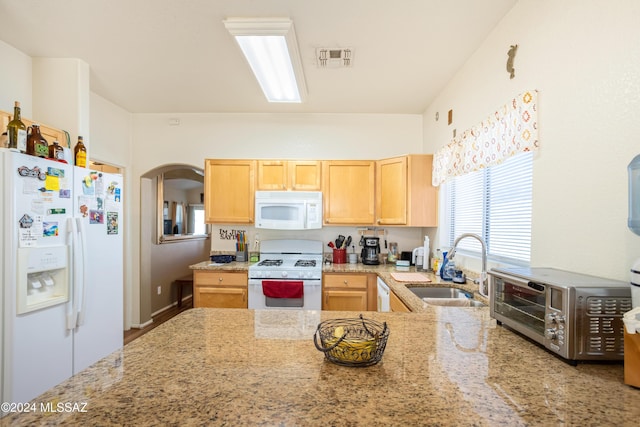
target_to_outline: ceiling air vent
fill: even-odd
[[[349,67],[352,65],[353,49],[349,48],[316,48],[317,58],[317,63],[319,68],[340,68]]]

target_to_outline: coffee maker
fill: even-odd
[[[379,259],[378,255],[380,252],[379,237],[364,237],[364,246],[361,253],[362,263],[366,265],[379,265]]]

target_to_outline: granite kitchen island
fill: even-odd
[[[487,308],[447,307],[433,306],[420,313],[363,313],[366,318],[387,322],[391,332],[381,363],[367,368],[351,368],[332,364],[315,348],[312,337],[319,322],[333,318],[357,317],[359,313],[315,311],[260,311],[237,309],[194,309],[186,311],[32,401],[34,412],[11,414],[1,420],[1,425],[255,425],[274,426],[437,425],[474,426],[561,425],[637,425],[640,415],[640,391],[623,384],[623,364],[581,364],[571,366],[513,332],[496,325]]]

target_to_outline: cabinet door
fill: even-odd
[[[433,155],[421,154],[423,155],[411,155],[407,156],[407,180],[408,184],[407,197],[407,225],[421,227],[434,227],[438,225],[438,190],[432,184]]]
[[[260,190],[271,191],[275,190],[276,191],[287,190],[288,176],[288,165],[286,161],[268,160],[270,161],[257,161],[257,189]]]
[[[390,308],[392,312],[410,312],[411,310],[392,292],[390,292]]]
[[[321,190],[321,173],[322,169],[320,161],[289,161],[288,163],[290,186],[291,190],[304,191],[317,191]]]
[[[288,190],[301,191],[319,191],[321,188],[321,161],[315,161],[293,160],[288,161],[270,160],[257,160],[257,190],[274,191]]]
[[[247,295],[247,288],[226,287],[222,288],[205,286],[195,288],[194,307],[225,308],[248,308]]]
[[[250,224],[254,222],[255,163],[253,160],[224,160],[206,159],[205,164],[205,222],[210,223],[237,223]]]
[[[377,161],[376,170],[376,225],[403,225],[415,227],[428,227],[437,226],[437,189],[431,185],[433,155],[411,155]]]
[[[323,292],[323,310],[344,311],[367,311],[367,294],[366,290],[349,290],[327,289]]]
[[[323,182],[324,224],[329,225],[338,225],[342,224],[365,225],[373,224],[374,218],[375,178],[375,163],[371,161],[324,161],[322,175]]]
[[[407,225],[407,157],[399,157],[395,158],[382,160],[377,162],[376,179],[376,223],[379,225]]]

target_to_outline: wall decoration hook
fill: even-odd
[[[514,79],[515,75],[514,61],[518,46],[516,43],[515,45],[511,45],[509,50],[507,54],[508,58],[506,66],[506,70],[510,73],[510,79]]]

